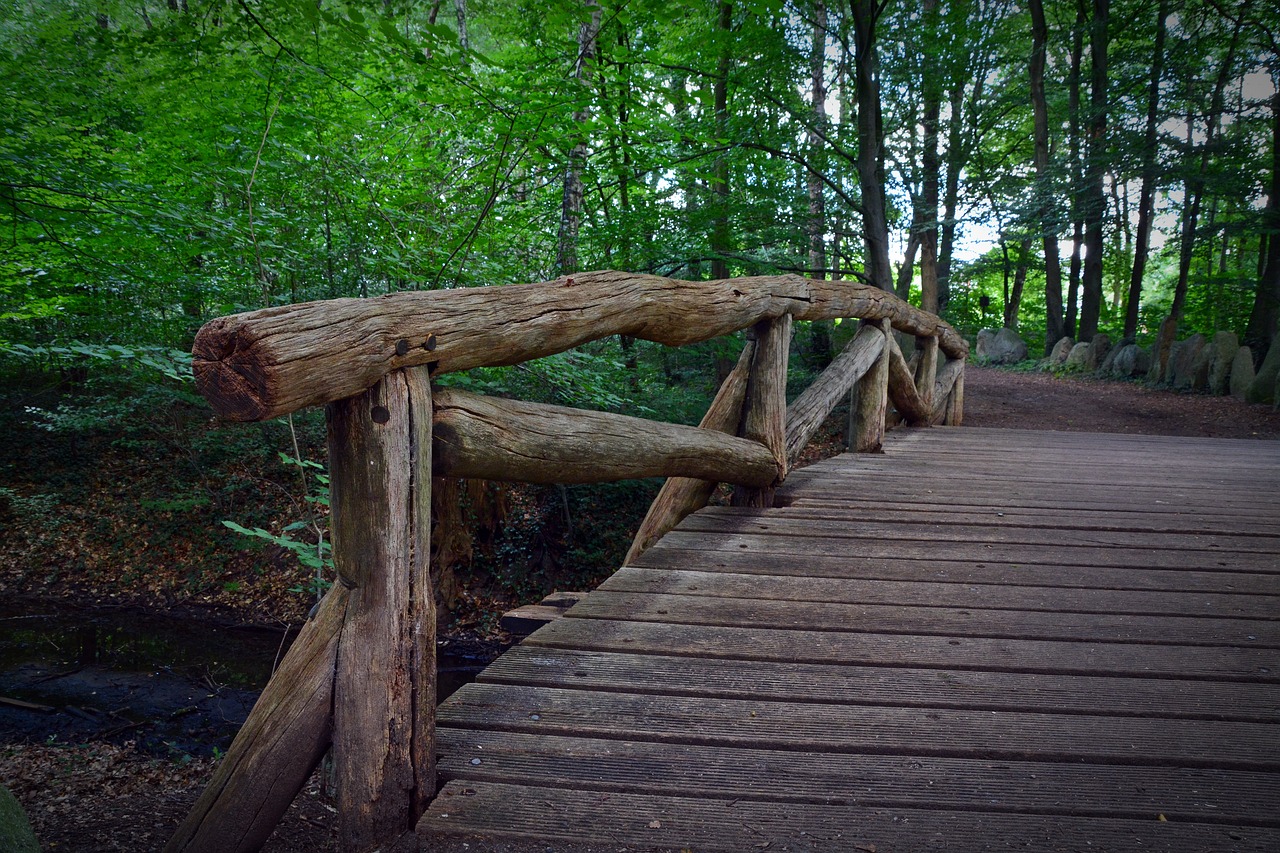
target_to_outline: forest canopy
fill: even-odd
[[[188,348],[196,329],[214,315],[304,300],[540,280],[583,269],[614,268],[693,279],[784,272],[871,280],[938,311],[964,331],[1005,324],[1050,347],[1061,335],[1148,339],[1171,312],[1185,331],[1235,330],[1261,355],[1275,331],[1280,280],[1277,143],[1280,128],[1276,20],[1257,0],[964,0],[950,3],[664,0],[6,0],[0,4],[0,342],[11,358],[114,346],[130,353]],[[824,329],[813,331],[814,348],[827,348]]]

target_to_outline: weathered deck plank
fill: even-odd
[[[1280,446],[1275,443],[969,429],[931,429],[891,433],[884,453],[838,457],[792,473],[774,510],[710,508],[692,517],[569,612],[512,650],[440,709],[440,776],[447,783],[418,828],[427,851],[434,837],[468,836],[609,844],[611,848],[717,851],[981,850],[996,844],[1038,850],[1280,850],[1280,496]]]

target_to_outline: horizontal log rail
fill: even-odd
[[[876,287],[849,281],[816,281],[793,275],[752,277],[698,282],[604,270],[530,284],[400,293],[365,299],[339,299],[270,308],[215,319],[200,330],[193,347],[195,383],[221,417],[254,422],[356,395],[396,369],[428,364],[433,375],[486,366],[511,365],[554,354],[615,333],[675,346],[713,339],[784,315],[800,321],[857,318],[874,321],[889,319],[895,329],[920,337],[935,337],[948,358],[964,359],[969,344],[947,323]]]
[[[194,346],[196,383],[220,416],[243,421],[260,420],[327,403],[333,550],[339,581],[285,658],[199,801],[165,848],[166,853],[257,850],[327,749],[333,748],[341,851],[372,851],[412,828],[434,793],[435,609],[430,585],[431,485],[433,475],[560,484],[668,476],[626,555],[628,563],[708,501],[719,483],[732,483],[734,504],[765,507],[816,431],[842,399],[850,400],[849,447],[862,452],[878,451],[888,425],[960,424],[963,414],[963,374],[968,345],[949,325],[884,291],[853,282],[814,281],[790,275],[691,282],[605,270],[533,284],[411,293],[285,306],[216,319],[201,329]],[[617,333],[676,346],[699,341],[747,329],[745,348],[698,428],[492,397],[432,385],[434,376],[476,367],[517,364]],[[788,408],[785,395],[792,322],[856,317],[864,321],[846,348]],[[893,330],[916,338],[916,357],[907,362]]]

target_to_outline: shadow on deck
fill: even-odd
[[[719,851],[1116,850],[1279,850],[1280,831],[1280,443],[942,428],[891,434],[884,455],[843,456],[791,473],[774,509],[709,508],[696,513],[561,618],[526,639],[438,709],[439,794],[418,827],[424,852],[444,839],[465,839],[477,851],[520,840],[600,843],[603,849]]]

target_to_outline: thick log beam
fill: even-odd
[[[625,564],[630,564],[689,515],[706,505],[718,484],[714,481],[683,477],[669,477],[648,510],[638,530],[625,559]],[[699,425],[700,428],[730,434],[735,432],[740,422],[756,341],[748,341],[734,368],[725,379]]]
[[[889,336],[890,351],[888,394],[896,411],[909,426],[928,425],[932,416],[932,408],[926,405],[920,397],[912,371],[894,337]]]
[[[200,798],[164,848],[164,853],[249,853],[262,847],[330,745],[332,702],[338,640],[347,609],[349,590],[336,585],[326,596],[313,619],[307,622],[267,685]]]
[[[419,370],[393,372],[362,395],[330,405],[328,413],[334,565],[350,593],[337,654],[333,703],[333,734],[340,849],[352,853],[367,852],[413,829],[435,787],[432,741],[434,729],[434,604],[429,579],[432,398],[428,376]]]
[[[965,364],[965,360],[949,360],[938,369],[933,396],[933,409],[929,423],[938,424],[945,420],[952,389],[963,375]]]
[[[792,317],[785,314],[777,318],[759,322],[752,331],[757,341],[749,377],[739,434],[750,441],[760,443],[769,450],[775,465],[775,478],[768,484],[736,484],[731,500],[733,506],[772,507],[774,486],[786,477],[787,459],[785,445],[786,415],[786,383],[792,328]]]
[[[853,449],[857,452],[880,452],[885,434],[888,399],[889,361],[890,348],[886,346],[882,350],[873,367],[859,380],[857,398]],[[882,338],[891,337],[888,319],[880,322],[880,333]]]
[[[454,389],[437,391],[434,421],[435,447],[435,473],[439,476],[546,483],[586,483],[661,476],[680,476],[759,487],[773,483],[779,476],[779,467],[769,449],[759,442],[710,430],[606,413],[488,397]]]
[[[800,320],[823,320],[846,317],[891,321],[895,328],[919,336],[938,336],[942,350],[954,359],[967,355],[968,345],[950,325],[877,288],[850,281],[813,281],[793,274],[697,282],[604,270],[533,284],[401,293],[366,299],[339,299],[270,308],[214,319],[198,333],[193,349],[196,384],[220,416],[243,421],[262,420],[359,394],[392,370],[429,364],[434,374],[524,362],[610,335],[621,334],[676,346],[714,338],[784,315]]]
[[[885,337],[875,326],[863,325],[841,353],[824,371],[787,409],[786,446],[788,465],[793,464],[809,441],[837,404],[849,391],[877,362],[885,345]]]

